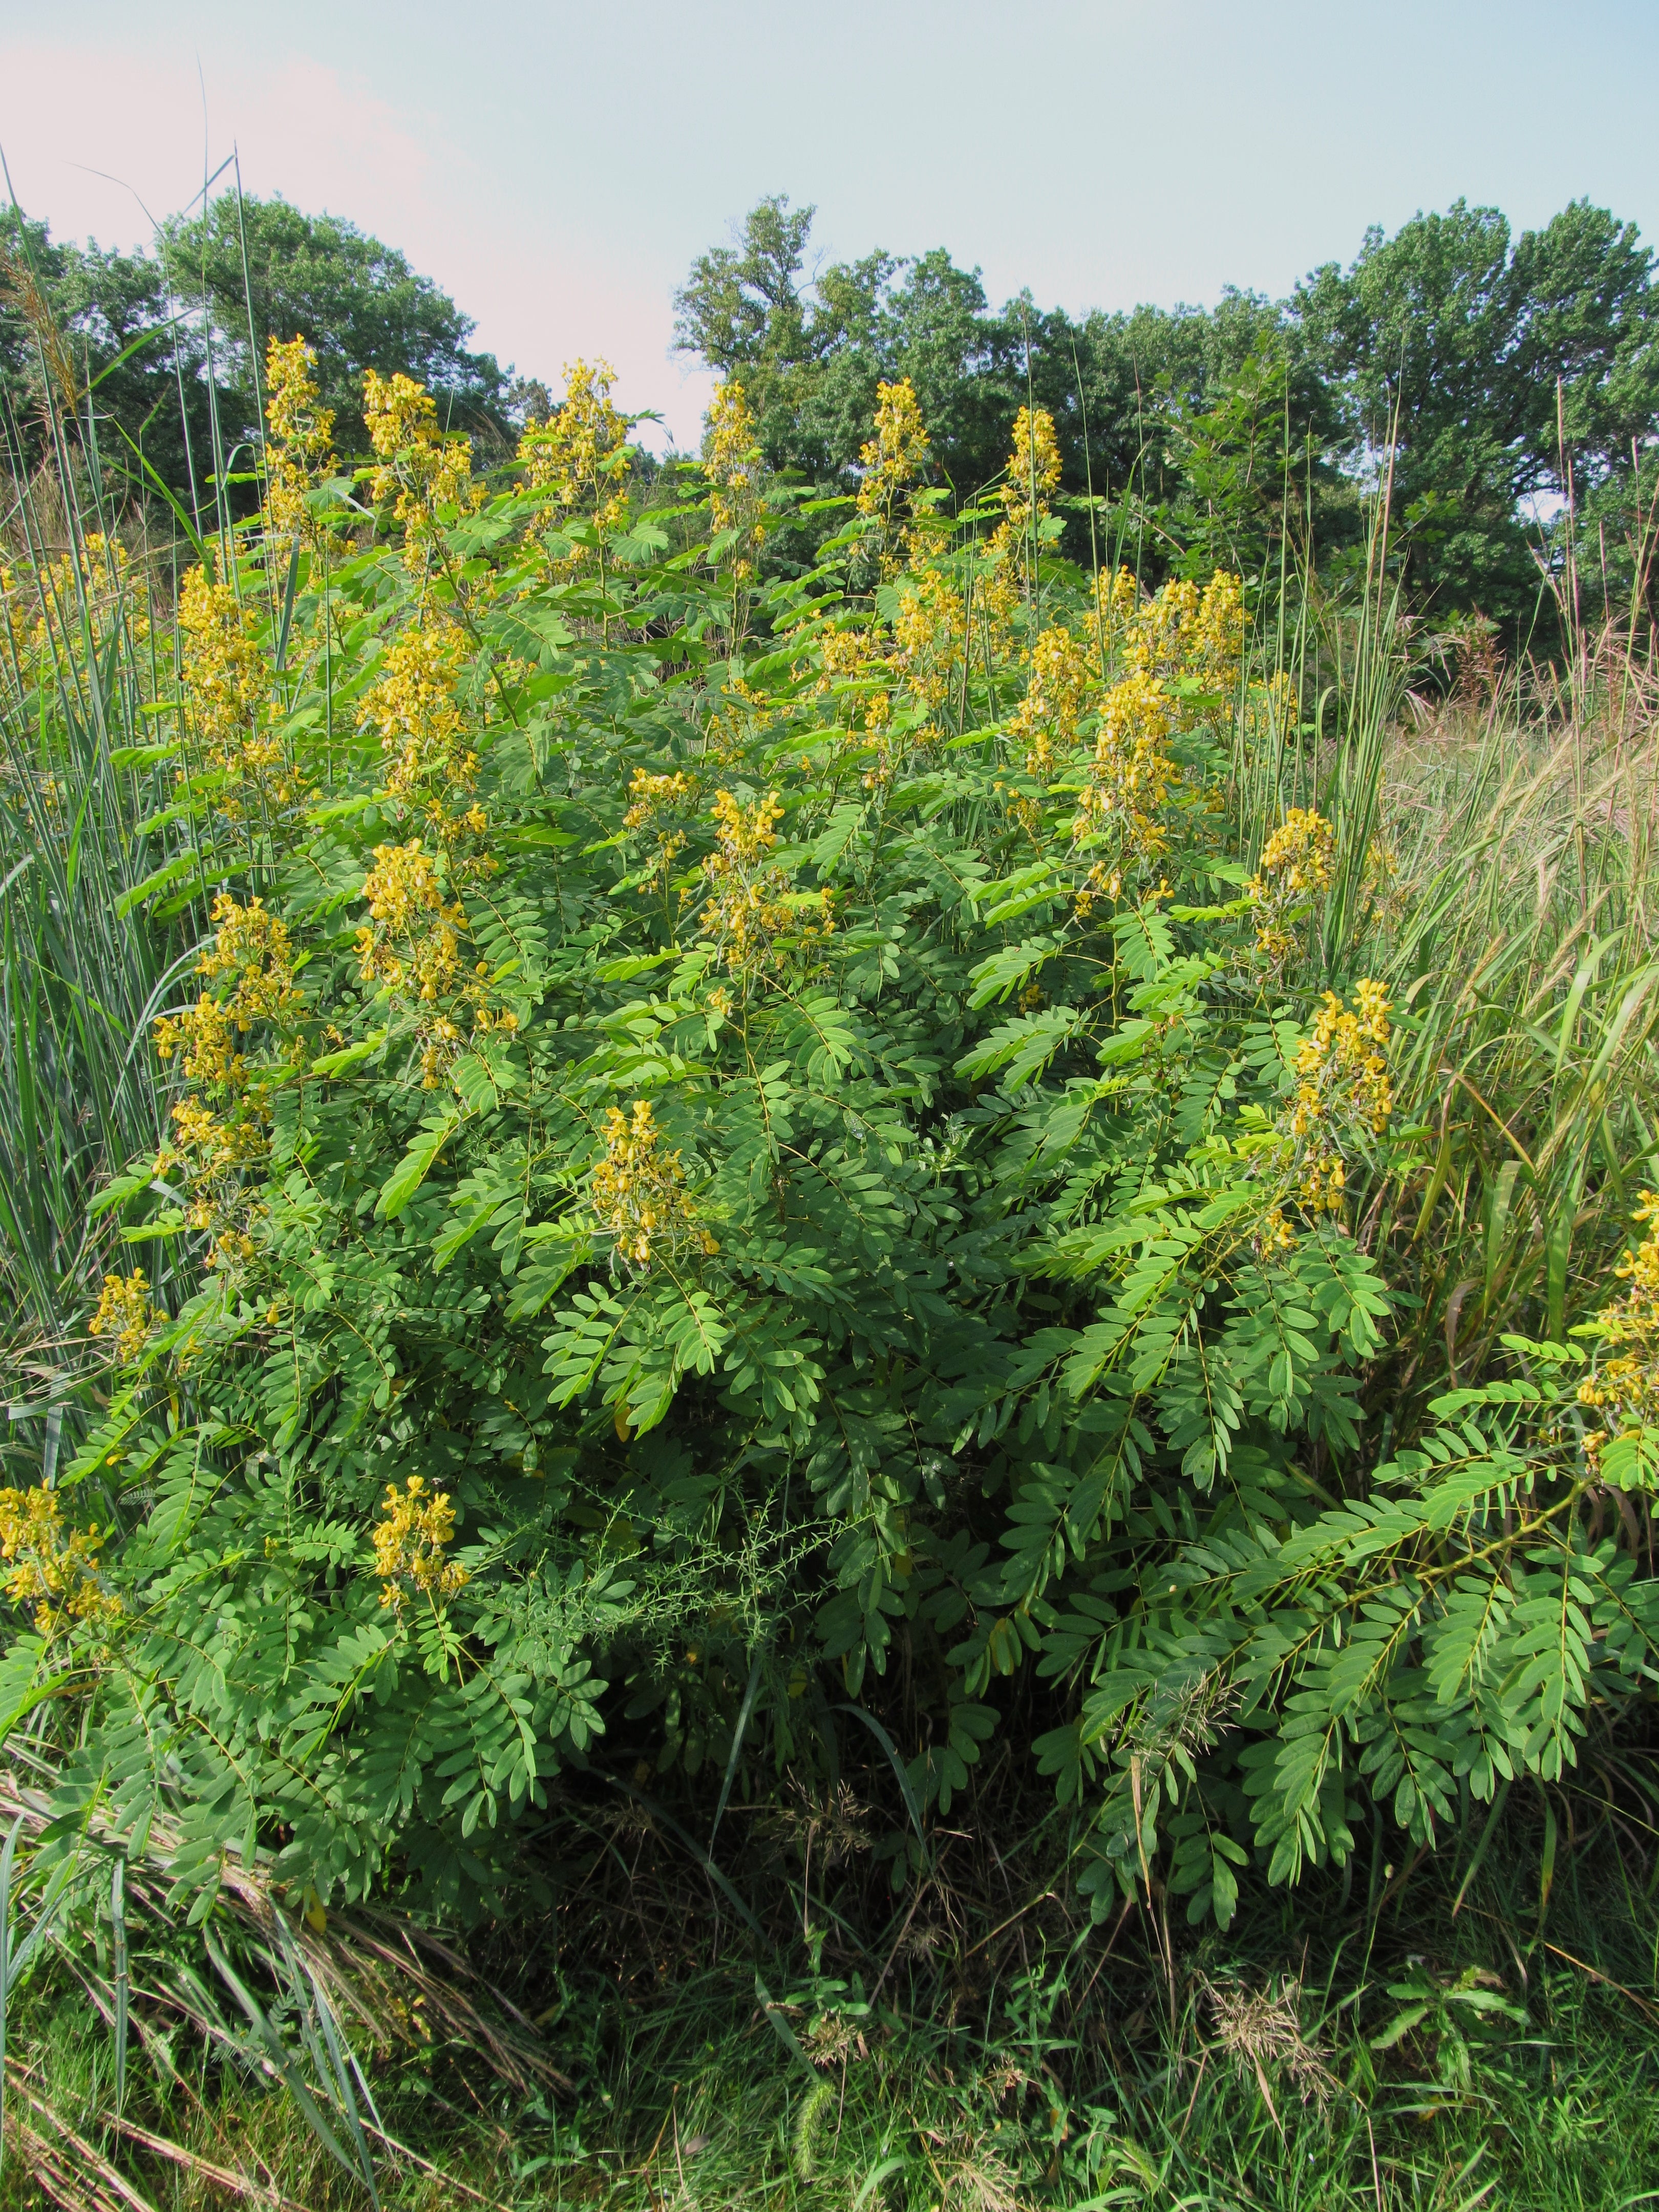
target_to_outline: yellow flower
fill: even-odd
[[[216,1000],[203,993],[193,1007],[187,1007],[177,1015],[160,1018],[153,1026],[157,1054],[164,1062],[179,1054],[186,1079],[233,1091],[243,1089],[248,1078],[246,1062],[238,1047],[239,1024],[234,1012]]]
[[[377,733],[387,763],[386,789],[395,797],[410,803],[424,803],[435,817],[447,822],[447,802],[453,793],[470,793],[477,781],[478,758],[467,740],[465,720],[456,697],[463,647],[458,635],[419,624],[400,632],[386,648],[378,679],[365,695],[357,714],[358,728]]]
[[[829,935],[834,926],[828,892],[817,894],[818,920],[807,923],[792,903],[787,875],[769,860],[777,842],[775,826],[785,811],[775,790],[746,809],[732,792],[720,791],[712,807],[719,848],[701,864],[708,897],[699,923],[701,933],[713,939],[721,961],[734,975],[757,975],[778,963],[786,947]]]
[[[136,1270],[130,1277],[106,1276],[100,1297],[89,1325],[91,1335],[114,1339],[116,1358],[122,1365],[132,1364],[140,1357],[159,1313],[149,1297],[147,1279],[143,1270]]]
[[[1121,566],[1115,572],[1101,571],[1096,584],[1096,601],[1100,636],[1108,654],[1113,653],[1134,621],[1140,604],[1139,586],[1129,568]]]
[[[233,1004],[239,1028],[246,1031],[256,1018],[279,1022],[290,1013],[298,999],[294,982],[294,957],[287,925],[267,909],[257,896],[245,908],[222,891],[215,898],[211,918],[218,926],[214,946],[198,959],[198,972],[212,980],[229,973],[238,976]]]
[[[124,629],[134,644],[149,637],[149,625],[142,606],[133,604],[129,553],[119,539],[96,531],[85,532],[57,560],[26,564],[21,571],[0,565],[0,667],[14,654],[18,665],[9,672],[23,676],[33,663],[46,653],[75,665],[84,665],[88,632],[94,657],[102,659],[117,632]]]
[[[1027,744],[1027,772],[1045,778],[1052,775],[1057,758],[1070,753],[1076,742],[1079,721],[1098,685],[1098,671],[1088,651],[1065,629],[1055,625],[1042,631],[1033,647],[1026,696],[1011,724],[1011,735]]]
[[[469,1579],[464,1568],[445,1556],[445,1548],[454,1538],[454,1513],[447,1493],[428,1492],[422,1476],[410,1475],[402,1494],[393,1484],[386,1488],[380,1520],[374,1528],[374,1570],[382,1581],[381,1606],[401,1610],[411,1589],[438,1604],[457,1593]]]
[[[1238,577],[1218,570],[1201,595],[1194,582],[1173,580],[1133,611],[1126,626],[1124,654],[1130,669],[1169,684],[1181,678],[1195,678],[1206,694],[1231,694],[1237,685],[1243,645],[1243,607]],[[1213,710],[1182,702],[1177,712],[1181,726],[1187,727]]]
[[[35,1626],[43,1636],[71,1621],[109,1621],[121,1613],[120,1601],[103,1591],[97,1580],[97,1554],[106,1539],[95,1524],[83,1530],[64,1528],[59,1494],[42,1485],[26,1490],[0,1488],[0,1556],[9,1571],[5,1580],[6,1594],[14,1602],[35,1605]]]
[[[890,515],[896,497],[917,480],[931,457],[929,441],[912,381],[907,377],[895,383],[882,381],[878,384],[874,437],[861,447],[860,459],[864,472],[857,501],[859,513],[884,520]]]
[[[313,547],[321,540],[322,526],[308,503],[307,493],[333,472],[333,410],[319,405],[319,389],[312,372],[317,356],[303,338],[297,337],[285,343],[272,337],[267,348],[266,520],[269,534],[280,539],[296,536]]]
[[[404,563],[416,574],[424,569],[437,538],[439,511],[448,507],[467,513],[481,501],[484,492],[472,483],[471,441],[465,435],[441,434],[434,398],[418,382],[400,373],[383,380],[372,368],[364,374],[364,415],[378,464],[371,482],[374,499],[395,498],[394,518],[405,526]]]
[[[565,367],[566,398],[545,422],[526,428],[517,453],[532,489],[550,491],[559,509],[588,515],[600,530],[612,529],[627,511],[627,421],[610,399],[616,373],[611,362],[579,361]]]
[[[459,939],[469,930],[465,911],[459,901],[447,901],[437,863],[417,838],[400,846],[378,845],[362,892],[369,905],[370,924],[357,932],[360,975],[412,1004],[421,1048],[423,1088],[437,1088],[459,1052],[464,1036],[454,1014],[470,1008],[473,1030],[512,1034],[519,1025],[514,1012],[493,1004],[488,964],[479,961],[470,975],[462,969]]]
[[[1578,1401],[1602,1412],[1609,1434],[1627,1434],[1638,1429],[1659,1429],[1659,1193],[1644,1189],[1633,1220],[1650,1232],[1632,1249],[1627,1249],[1614,1273],[1630,1286],[1601,1315],[1599,1333],[1604,1344],[1622,1347],[1612,1359],[1598,1358],[1595,1371],[1578,1389]]]
[[[1211,689],[1229,694],[1237,684],[1244,643],[1244,613],[1240,578],[1226,572],[1218,570],[1206,587],[1188,645],[1188,671],[1206,680]]]
[[[211,916],[219,926],[214,944],[198,958],[198,971],[212,981],[230,973],[237,975],[236,989],[226,1002],[203,994],[194,1006],[158,1019],[153,1027],[158,1055],[166,1061],[179,1054],[186,1079],[235,1093],[246,1088],[250,1075],[237,1041],[259,1019],[283,1024],[290,1019],[299,1002],[294,981],[294,959],[287,926],[256,897],[244,908],[225,893],[216,895]]]
[[[446,904],[435,864],[417,838],[402,846],[380,845],[374,849],[374,865],[364,882],[362,895],[368,902],[373,927],[358,932],[360,970],[364,981],[388,985],[396,993],[411,988],[419,999],[431,1004],[453,987],[459,972],[459,933],[466,926],[459,904]]]
[[[603,1228],[615,1239],[618,1252],[632,1267],[644,1271],[665,1251],[672,1256],[684,1249],[707,1257],[719,1249],[714,1238],[697,1220],[696,1210],[684,1189],[678,1152],[664,1149],[649,1101],[635,1100],[627,1118],[614,1106],[607,1109],[605,1124],[605,1154],[592,1170],[592,1192],[594,1211]]]
[[[708,414],[703,445],[704,470],[710,483],[711,520],[716,535],[733,531],[732,573],[737,584],[746,583],[752,575],[754,559],[759,545],[763,508],[761,490],[763,463],[756,433],[756,421],[739,381],[730,379],[717,389]]]
[[[1334,854],[1334,831],[1330,823],[1313,809],[1291,809],[1263,848],[1258,872],[1247,886],[1247,895],[1257,914],[1257,951],[1276,966],[1281,965],[1296,948],[1289,924],[1330,885]]]
[[[1112,686],[1102,697],[1099,727],[1073,828],[1074,840],[1115,830],[1125,860],[1149,861],[1168,848],[1168,835],[1159,817],[1178,771],[1165,748],[1175,722],[1174,705],[1158,678],[1135,672]]]
[[[934,713],[944,705],[958,686],[967,650],[966,607],[962,592],[938,568],[927,568],[902,587],[894,629],[894,666],[908,687]]]
[[[1034,529],[1048,513],[1049,498],[1060,482],[1061,467],[1053,417],[1045,410],[1022,407],[1016,419],[1012,447],[998,495],[1006,514],[991,542],[992,550],[1000,551],[1012,545],[1021,549],[1021,559],[1030,559],[1030,538]]]
[[[857,512],[875,526],[882,574],[894,574],[901,565],[896,540],[897,511],[901,499],[920,478],[930,459],[930,444],[914,388],[908,377],[894,383],[883,381],[878,384],[874,436],[861,446],[860,460],[863,472],[857,500]]]
[[[1385,1057],[1390,1039],[1389,1005],[1383,985],[1365,978],[1356,985],[1352,1012],[1335,994],[1326,992],[1311,1034],[1300,1045],[1294,1065],[1298,1089],[1280,1124],[1293,1146],[1298,1172],[1297,1200],[1309,1212],[1339,1212],[1345,1198],[1346,1170],[1339,1140],[1345,1133],[1382,1134],[1392,1115],[1394,1101]]]
[[[222,804],[229,819],[240,820],[251,812],[289,805],[303,795],[302,787],[277,738],[263,725],[270,688],[256,634],[255,613],[240,603],[232,587],[198,566],[187,571],[181,588],[178,616],[185,693],[208,767],[223,773],[231,787]]]
[[[623,817],[623,828],[635,834],[649,828],[654,830],[657,846],[651,872],[665,882],[672,862],[687,842],[684,832],[663,826],[663,816],[683,812],[690,805],[692,790],[691,780],[683,770],[666,775],[653,775],[641,769],[633,775],[629,791],[633,802]]]

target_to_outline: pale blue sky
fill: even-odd
[[[477,343],[556,382],[564,359],[609,353],[629,404],[660,406],[682,441],[694,437],[706,385],[670,355],[672,286],[763,191],[817,204],[817,243],[828,258],[945,245],[961,264],[981,264],[994,302],[1028,284],[1040,302],[1073,309],[1213,300],[1228,281],[1278,295],[1318,262],[1351,258],[1370,221],[1388,226],[1460,196],[1502,206],[1519,228],[1587,194],[1659,237],[1659,176],[1650,110],[1659,70],[1657,0],[1337,0],[988,4],[988,0],[843,0],[811,8],[771,0],[643,0],[637,6],[336,1],[67,0],[52,9],[0,0],[0,137],[21,201],[62,234],[131,245],[146,234],[137,196],[159,215],[200,187],[205,145],[213,163],[238,143],[247,186],[349,216],[401,247],[478,319]]]

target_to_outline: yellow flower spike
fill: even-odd
[[[756,420],[739,380],[730,379],[717,389],[708,412],[703,445],[704,468],[711,486],[711,519],[714,532],[736,532],[732,565],[735,580],[741,586],[752,577],[763,510],[761,492],[763,462],[757,439]]]
[[[545,422],[529,427],[521,437],[517,457],[532,489],[551,492],[559,509],[587,514],[600,530],[611,530],[626,514],[626,482],[615,465],[626,447],[629,424],[610,398],[617,372],[608,361],[579,361],[565,367],[566,396]]]
[[[968,647],[966,609],[962,591],[938,568],[927,568],[902,588],[895,624],[893,665],[908,689],[935,713],[957,689]]]
[[[269,535],[278,539],[295,537],[312,547],[319,543],[324,532],[306,495],[332,472],[334,410],[320,406],[319,389],[313,371],[317,356],[301,337],[285,343],[270,337],[266,357],[266,520]]]
[[[698,1221],[696,1209],[684,1188],[679,1152],[664,1148],[650,1102],[635,1099],[627,1117],[615,1106],[607,1109],[604,1127],[606,1152],[593,1170],[591,1188],[595,1214],[603,1228],[615,1238],[618,1251],[635,1267],[644,1272],[660,1256],[674,1257],[684,1251],[708,1257],[719,1249],[714,1239]]]
[[[465,719],[457,697],[464,648],[459,635],[419,624],[400,632],[386,648],[377,681],[367,691],[357,713],[357,727],[377,735],[387,762],[386,788],[392,796],[409,804],[424,804],[441,831],[453,826],[447,805],[453,797],[470,793],[477,779],[478,760],[469,742]],[[474,817],[483,823],[483,811],[474,807],[452,818],[454,825],[469,826]]]
[[[1258,872],[1247,886],[1246,893],[1257,915],[1256,951],[1277,969],[1297,950],[1290,924],[1298,912],[1329,887],[1334,859],[1334,832],[1331,823],[1314,810],[1291,809],[1263,849]],[[1367,984],[1361,988],[1379,993],[1382,987]]]
[[[206,767],[224,775],[228,787],[219,804],[231,821],[290,805],[304,797],[303,781],[266,725],[270,691],[268,672],[255,636],[254,611],[241,605],[230,585],[217,581],[202,567],[187,571],[180,590],[178,617],[185,696]]]
[[[9,1571],[3,1582],[7,1595],[15,1603],[34,1605],[36,1630],[46,1636],[75,1621],[107,1625],[122,1613],[119,1601],[102,1589],[97,1579],[97,1554],[106,1539],[95,1524],[82,1531],[64,1527],[59,1494],[42,1485],[26,1490],[0,1489],[0,1558]]]
[[[1298,1088],[1279,1124],[1297,1152],[1296,1199],[1305,1211],[1314,1214],[1340,1212],[1346,1198],[1346,1165],[1338,1142],[1343,1131],[1382,1135],[1392,1115],[1394,1100],[1385,1056],[1390,1039],[1389,1004],[1382,985],[1364,978],[1355,987],[1353,1012],[1334,993],[1325,993],[1311,1036],[1303,1040],[1294,1063]]]
[[[791,905],[788,878],[769,858],[777,843],[775,823],[783,817],[783,805],[775,790],[747,809],[732,792],[717,793],[711,811],[717,829],[718,849],[702,862],[702,873],[708,896],[699,924],[700,933],[714,941],[720,959],[733,975],[755,977],[780,964],[788,946],[804,947],[833,932],[834,921],[828,892],[819,893],[817,920],[804,921],[800,909]]]
[[[914,386],[908,378],[878,384],[874,435],[860,447],[860,460],[863,474],[857,499],[857,513],[878,526],[878,563],[884,577],[894,575],[902,565],[897,534],[898,510],[901,501],[921,477],[931,457],[931,447]]]
[[[1069,754],[1076,742],[1079,721],[1098,685],[1098,669],[1088,647],[1062,627],[1053,626],[1042,632],[1033,649],[1026,696],[1009,726],[1011,737],[1027,746],[1027,773],[1047,778],[1053,774],[1057,761]]]
[[[930,443],[912,382],[908,377],[893,383],[884,381],[878,383],[874,437],[861,447],[860,459],[864,472],[857,501],[858,511],[867,517],[890,517],[895,498],[916,481],[930,460]]]
[[[423,1478],[411,1474],[402,1494],[393,1484],[386,1490],[381,1518],[374,1528],[374,1571],[382,1581],[381,1605],[400,1612],[412,1589],[441,1604],[459,1591],[469,1579],[464,1568],[445,1556],[445,1547],[454,1540],[454,1514],[448,1494],[441,1492],[428,1494]]]
[[[1169,835],[1160,817],[1179,773],[1166,748],[1175,726],[1175,707],[1158,679],[1137,671],[1111,687],[1101,700],[1099,728],[1072,830],[1074,840],[1115,830],[1125,860],[1145,865],[1168,849]]]
[[[111,1274],[104,1279],[100,1301],[89,1323],[89,1333],[95,1337],[114,1339],[116,1358],[124,1365],[132,1364],[141,1355],[159,1313],[149,1296],[147,1277],[141,1268],[126,1278]]]
[[[1619,1348],[1612,1358],[1598,1358],[1595,1372],[1579,1386],[1578,1402],[1602,1412],[1609,1435],[1628,1434],[1638,1429],[1659,1429],[1659,1194],[1644,1189],[1632,1217],[1636,1225],[1647,1227],[1650,1233],[1625,1252],[1613,1273],[1629,1287],[1605,1310],[1601,1317],[1601,1342]]]
[[[405,526],[404,564],[416,574],[425,569],[439,533],[439,510],[450,506],[468,513],[483,501],[484,489],[472,482],[471,440],[463,435],[441,433],[434,399],[418,382],[400,373],[384,380],[370,368],[364,375],[364,416],[377,461],[370,488],[375,501],[394,500],[394,519]]]

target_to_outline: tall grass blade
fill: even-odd
[[[359,2164],[347,2154],[324,2117],[283,2039],[265,2012],[232,1966],[210,1934],[204,1943],[213,1965],[237,2001],[260,2041],[270,2065],[284,2084],[321,2146],[343,2170],[356,2180],[363,2178]]]
[[[115,2108],[118,2116],[124,2106],[126,2075],[130,1993],[129,1962],[125,1901],[125,1861],[118,1851],[113,1859],[111,1887],[112,1961],[114,1990]]]
[[[13,1821],[0,1854],[0,2166],[3,2166],[4,2136],[4,2094],[8,2020],[7,2000],[11,1978],[10,1942],[11,1880],[17,1841],[24,1823],[24,1815],[20,1813]]]

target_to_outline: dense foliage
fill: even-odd
[[[1644,1693],[1659,1617],[1632,1531],[1651,1486],[1659,1316],[1650,1238],[1584,1356],[1552,1273],[1493,1381],[1422,1402],[1389,1349],[1403,1297],[1389,1256],[1446,1192],[1446,1137],[1395,1114],[1395,1070],[1417,994],[1349,971],[1335,915],[1387,903],[1369,787],[1309,747],[1291,674],[1258,664],[1237,577],[1142,586],[1060,557],[1054,425],[1025,410],[994,496],[945,514],[915,389],[885,383],[859,475],[809,573],[771,576],[764,554],[799,501],[769,478],[741,382],[724,386],[679,503],[643,504],[604,371],[585,368],[492,491],[417,384],[370,374],[362,401],[376,459],[354,487],[335,471],[328,414],[301,342],[271,347],[264,510],[184,578],[172,654],[132,653],[151,738],[111,764],[156,781],[173,854],[122,900],[134,915],[212,908],[198,952],[156,1011],[168,1130],[97,1201],[112,1254],[91,1331],[111,1360],[106,1406],[44,1481],[0,1493],[11,1595],[33,1610],[4,1661],[4,1715],[53,1743],[62,1839],[93,1813],[135,1835],[167,1805],[184,1891],[263,1848],[298,1893],[361,1895],[390,1869],[467,1905],[506,1893],[522,1827],[570,1768],[613,1755],[767,1782],[832,1771],[851,1719],[891,1752],[908,1818],[883,1845],[902,1882],[1001,1726],[1034,1727],[1097,1911],[1152,1881],[1225,1923],[1248,1862],[1285,1880],[1396,1825],[1419,1846],[1521,1774],[1558,1778],[1587,1729]],[[9,580],[7,682],[43,727],[92,640],[110,659],[141,612],[110,550],[76,580],[86,621],[54,629]],[[1241,794],[1267,788],[1272,831],[1252,846]],[[1616,1162],[1620,1107],[1603,1097],[1593,1139]]]

